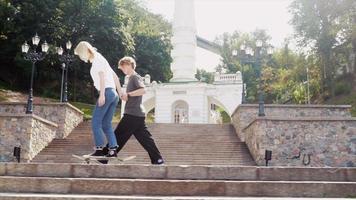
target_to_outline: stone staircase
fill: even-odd
[[[92,144],[90,122],[85,122],[79,125],[66,139],[56,139],[29,163],[0,163],[0,200],[77,200],[81,199],[94,200],[135,199],[154,199],[158,200],[181,199],[189,200],[200,199],[227,199],[231,200],[246,197],[255,197],[259,199],[282,197],[356,197],[356,168],[278,167],[270,167],[256,166],[244,142],[240,141],[231,125],[165,124],[152,124],[148,126],[166,161],[165,165],[157,166],[151,165],[147,154],[133,136],[120,154],[121,156],[136,155],[137,158],[124,164],[98,165],[94,164],[88,165],[71,157],[71,153],[84,154],[91,152]]]
[[[5,163],[0,163],[0,199],[4,200],[53,199],[131,199],[238,199],[235,197],[356,197],[356,168],[301,168],[279,167],[235,166],[216,166],[212,165],[204,166],[184,166],[166,165],[162,166],[144,165],[98,165],[47,163],[31,163],[27,164]]]
[[[240,141],[235,132],[234,128],[229,124],[220,125],[206,124],[149,124],[148,127],[152,134],[167,164],[174,165],[246,165],[250,166],[255,164],[251,156],[245,143]],[[56,139],[51,142],[49,146],[39,153],[32,162],[39,163],[77,163],[82,161],[72,158],[71,154],[77,154],[79,155],[91,153],[93,145],[90,122],[83,122],[65,139]],[[136,155],[137,157],[133,160],[126,163],[128,164],[151,164],[148,155],[145,151],[139,144],[133,135],[119,155],[122,156]]]

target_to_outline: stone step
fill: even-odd
[[[238,165],[256,165],[250,154],[246,144],[240,141],[236,134],[232,125],[228,124],[220,125],[208,124],[150,124],[148,127],[152,134],[159,149],[167,164],[188,164],[195,165],[208,164],[221,165],[225,164]],[[87,154],[92,152],[93,142],[90,122],[84,122],[77,127],[66,139],[55,139],[31,161],[41,163],[47,162],[52,163],[68,162],[81,163],[71,157],[72,154]],[[138,157],[128,163],[132,164],[139,164],[150,163],[147,153],[133,136],[125,146],[119,155],[135,155]]]
[[[173,135],[164,134],[160,135],[156,134],[152,134],[153,136],[153,138],[158,138],[162,140],[184,140],[188,139],[186,137],[194,139],[199,139],[203,141],[209,141],[213,140],[220,141],[225,141],[223,140],[229,141],[233,138],[237,139],[236,138],[236,135],[202,135],[193,134],[188,136],[181,135],[178,133]],[[67,140],[91,140],[92,136],[92,133],[89,132],[81,135],[75,132],[72,132],[76,134],[75,135],[71,137],[66,139]],[[239,140],[237,140],[237,142],[242,142]],[[134,136],[131,137],[134,138]]]
[[[77,178],[108,178],[155,179],[202,180],[234,180],[257,181],[314,181],[337,182],[356,182],[356,168],[320,168],[312,167],[308,168],[296,167],[270,167],[248,166],[236,166],[226,165],[222,166],[206,165],[197,166],[185,165],[164,165],[158,166],[146,164],[147,165],[112,165],[62,164],[51,164],[47,163],[43,164],[31,163],[0,163],[0,176],[39,177]]]
[[[242,159],[237,159],[226,161],[222,159],[222,160],[178,160],[174,161],[166,162],[167,164],[174,165],[184,164],[187,165],[236,165],[236,163],[241,163],[241,165],[251,166],[255,165],[255,163],[248,160]],[[71,158],[64,159],[62,158],[58,158],[58,159],[51,157],[53,158],[41,158],[32,162],[33,163],[79,163],[83,164],[86,162],[77,159]],[[145,159],[133,159],[135,160],[124,162],[127,164],[149,164],[151,163],[149,159]]]
[[[118,200],[116,199],[123,200],[121,199],[128,200],[316,200],[316,198],[295,198],[261,197],[221,197],[196,196],[198,197],[184,196],[186,197],[178,196],[135,196],[120,196],[114,195],[116,196],[110,195],[87,195],[65,194],[49,194],[27,193],[0,193],[0,199],[3,200],[65,200],[84,200],[82,199],[89,200]],[[349,198],[323,198],[323,200],[349,200]]]
[[[24,177],[0,176],[0,192],[7,193],[49,193],[70,194],[129,195],[169,196],[225,196],[246,197],[250,196],[281,197],[347,197],[356,195],[356,182],[340,182],[296,181],[248,181],[204,180],[186,180],[138,179],[126,179],[104,178],[64,178],[42,177]]]
[[[201,128],[211,128],[218,127],[227,128],[232,127],[231,124],[226,123],[224,124],[191,124],[193,123],[187,124],[183,124],[165,123],[146,123],[147,127],[151,128],[162,127],[176,127],[180,128],[184,127],[188,128],[192,128],[196,127]],[[79,127],[91,127],[91,121],[84,121],[86,122],[78,126]],[[117,126],[118,123],[116,122],[117,123],[112,123],[113,128],[114,127]]]

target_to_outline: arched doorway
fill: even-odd
[[[231,117],[226,107],[222,102],[217,99],[213,97],[209,97],[210,109],[209,123],[216,123],[220,124],[225,123],[230,123],[231,121]]]
[[[172,114],[173,114],[172,118],[172,122],[175,123],[188,123],[189,121],[189,114],[188,116],[189,111],[189,107],[187,103],[185,101],[179,100],[180,101],[176,101],[172,106]]]

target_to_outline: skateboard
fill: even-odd
[[[115,161],[119,163],[123,163],[125,162],[133,159],[137,157],[135,156],[131,156],[123,157],[113,157],[97,156],[83,155],[78,155],[72,154],[73,157],[83,161],[88,164],[92,163],[90,162],[97,164],[107,164],[99,161],[106,161],[111,163],[111,161]]]

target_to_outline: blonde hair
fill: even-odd
[[[132,57],[126,56],[122,58],[119,60],[119,66],[121,66],[125,64],[131,65],[134,70],[136,67],[136,62]]]
[[[78,57],[83,58],[87,60],[88,60],[89,56],[88,54],[88,50],[89,50],[93,53],[96,52],[97,49],[90,44],[90,43],[85,41],[81,41],[81,43],[80,41],[74,50],[74,54],[80,56]]]

